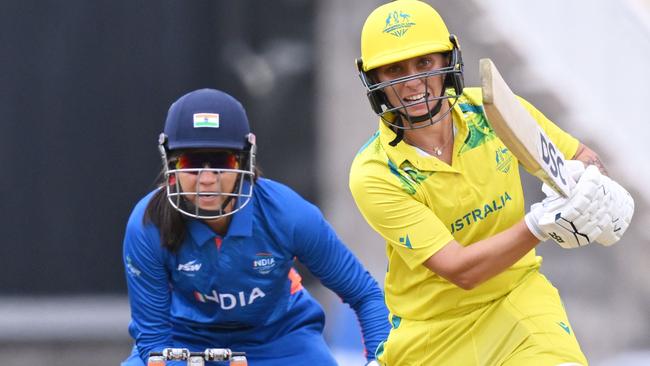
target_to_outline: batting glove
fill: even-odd
[[[606,196],[604,203],[605,210],[600,210],[598,225],[603,231],[595,240],[597,242],[605,246],[610,246],[618,242],[628,227],[634,212],[634,200],[627,190],[615,181],[607,176],[602,176],[601,181]],[[567,160],[565,163],[566,170],[573,181],[577,182],[586,169],[583,162],[575,160]],[[545,185],[542,189],[549,196],[555,193],[551,188]]]
[[[585,169],[584,173],[580,174],[578,182],[573,189],[569,198],[564,198],[556,194],[552,194],[540,202],[532,205],[530,211],[525,217],[525,221],[530,231],[541,241],[551,238],[563,248],[575,248],[589,244],[603,232],[598,220],[602,217],[606,209],[604,204],[605,194],[601,181],[602,176],[595,166],[590,166]]]
[[[376,360],[372,360],[365,364],[365,366],[380,366],[380,365]]]
[[[604,175],[602,179],[603,186],[606,193],[606,211],[600,219],[603,231],[596,239],[597,242],[605,246],[610,246],[618,242],[628,227],[633,216],[635,204],[631,195],[619,183]]]

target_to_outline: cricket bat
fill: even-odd
[[[491,60],[486,58],[480,60],[480,74],[483,99],[483,106],[488,120],[497,135],[525,168],[563,196],[568,198],[573,181],[568,177],[565,166],[565,159],[563,155],[517,98],[508,86]]]

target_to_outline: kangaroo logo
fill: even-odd
[[[408,29],[417,24],[410,20],[411,16],[410,14],[404,13],[400,10],[401,11],[394,11],[388,14],[385,21],[385,26],[383,30],[384,33],[388,33],[399,38],[403,36],[408,30]]]

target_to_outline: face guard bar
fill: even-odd
[[[449,66],[425,72],[394,79],[389,81],[376,83],[368,72],[363,71],[363,64],[361,59],[357,59],[357,65],[362,83],[366,89],[368,99],[374,112],[388,125],[397,129],[417,129],[432,125],[444,119],[451,111],[461,95],[464,86],[462,57],[455,36],[450,37],[455,46],[450,53],[450,61]],[[400,105],[394,106],[388,101],[386,90],[391,89],[395,92],[395,86],[415,79],[421,79],[426,86],[424,99],[410,103],[405,103],[400,100]],[[441,91],[434,91],[428,88],[427,78],[442,76],[443,80],[443,87]],[[407,109],[422,104],[426,105],[427,112],[418,116],[412,116],[408,114]],[[441,102],[452,99],[451,107],[442,114],[438,115],[441,109]]]
[[[255,163],[256,151],[255,136],[251,133],[248,137],[250,148],[249,152],[242,152],[243,156],[242,160],[246,159],[241,169],[206,168],[172,169],[167,156],[167,152],[163,144],[158,144],[165,170],[164,174],[166,194],[169,203],[178,211],[184,215],[197,219],[212,220],[232,215],[245,207],[251,201],[255,178]],[[219,186],[217,191],[199,191],[199,180],[202,174],[208,174],[213,173],[219,175],[225,173],[234,173],[238,175],[235,181],[234,189],[230,192],[224,191],[221,187],[221,179],[218,180]],[[215,196],[223,197],[221,207],[216,210],[209,210],[201,209],[198,204],[194,204],[186,197],[194,197],[194,202],[198,203],[200,197]],[[197,181],[193,192],[184,192],[180,184],[179,173],[188,173],[197,175]],[[226,209],[234,200],[234,206],[231,210]]]

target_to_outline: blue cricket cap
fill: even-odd
[[[250,131],[249,122],[245,111],[241,103],[233,97],[226,93],[215,89],[201,89],[193,91],[182,96],[170,106],[165,123],[164,133],[167,137],[166,148],[170,150],[193,148],[208,148],[242,150],[246,149],[248,142],[247,138]]]

